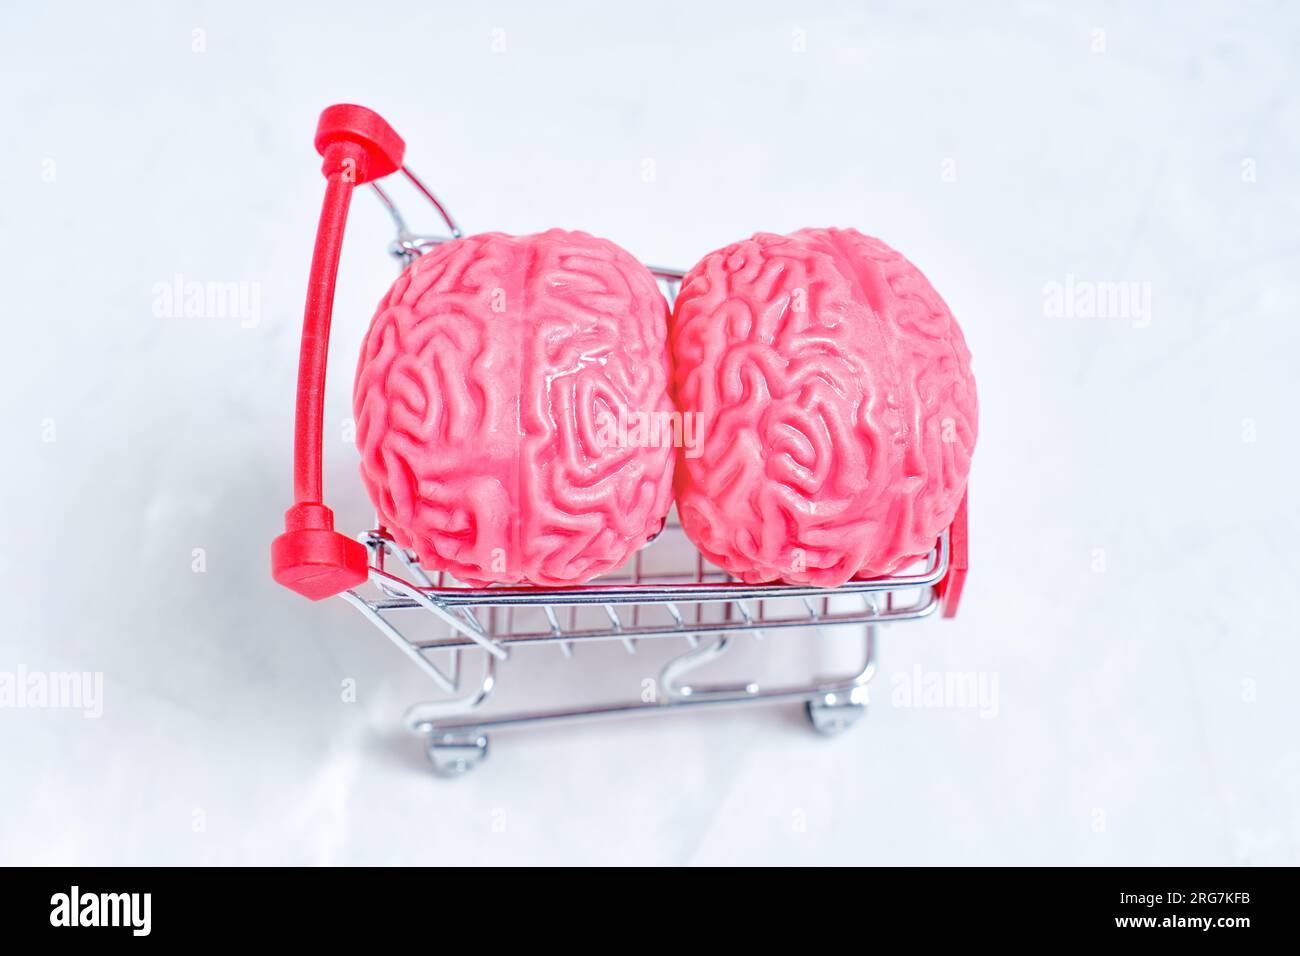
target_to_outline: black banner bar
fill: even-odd
[[[557,944],[577,929],[590,932],[610,918],[630,932],[664,933],[653,921],[706,898],[717,898],[716,930],[768,933],[783,926],[811,931],[863,917],[864,945],[879,931],[923,934],[926,945],[947,939],[973,941],[1120,940],[1178,946],[1200,939],[1223,945],[1295,936],[1297,912],[1293,869],[1000,869],[630,870],[272,869],[4,869],[0,911],[6,942],[74,936],[77,943],[162,941],[376,943],[376,932],[430,932],[430,943],[440,940],[441,927],[532,927],[539,933],[557,932]]]

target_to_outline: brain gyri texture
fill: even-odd
[[[678,459],[677,504],[685,531],[708,558],[749,583],[774,580],[831,587],[853,578],[891,574],[930,550],[953,517],[964,492],[977,433],[977,399],[966,343],[949,309],[917,268],[886,244],[851,230],[809,229],[786,236],[760,234],[707,255],[687,276],[675,304],[671,333],[677,406],[700,417],[703,443],[698,457]]]
[[[673,449],[670,442],[643,446],[613,437],[626,435],[608,424],[630,415],[670,414],[666,303],[649,271],[618,246],[583,233],[553,230],[524,238],[490,233],[447,243],[417,259],[395,282],[371,322],[358,367],[353,398],[363,480],[382,520],[400,544],[415,551],[426,568],[446,570],[467,583],[577,584],[617,567],[661,528],[672,502]]]

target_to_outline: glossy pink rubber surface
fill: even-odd
[[[707,255],[688,273],[675,304],[671,333],[677,408],[700,415],[703,441],[699,456],[678,458],[677,503],[684,529],[706,557],[749,583],[768,581],[834,586],[853,578],[891,574],[929,551],[955,515],[965,487],[977,434],[977,398],[966,343],[947,306],[917,268],[886,244],[852,230],[808,229],[786,236],[760,234]]]
[[[414,550],[426,568],[448,571],[467,583],[577,584],[617,567],[660,529],[672,502],[673,447],[634,442],[616,425],[637,413],[669,414],[666,302],[648,270],[615,244],[580,232],[552,231],[518,238],[494,233],[450,242],[420,257],[398,278],[378,308],[363,346],[353,392],[362,479],[382,519],[399,543]]]

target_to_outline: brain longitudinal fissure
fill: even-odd
[[[953,518],[965,488],[977,431],[977,402],[968,349],[951,312],[918,269],[886,244],[850,230],[818,229],[782,236],[760,234],[707,255],[686,277],[675,304],[671,333],[677,407],[701,417],[703,441],[697,457],[679,457],[676,500],[684,529],[706,557],[742,579],[835,586],[851,578],[892,573],[926,553]]]
[[[674,451],[670,444],[636,444],[612,439],[608,423],[632,416],[672,413],[666,340],[667,306],[649,270],[612,243],[578,232],[551,231],[531,237],[488,234],[450,242],[416,260],[396,281],[373,318],[357,370],[353,399],[362,477],[381,518],[399,544],[413,550],[426,568],[446,570],[467,583],[575,584],[616,568],[661,527],[671,504]]]

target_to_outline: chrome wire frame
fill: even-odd
[[[646,554],[659,543],[649,544],[632,558],[628,567],[581,587],[559,588],[465,585],[440,572],[429,574],[381,528],[359,536],[371,555],[369,588],[352,590],[343,595],[433,681],[444,697],[411,706],[404,721],[410,730],[426,736],[435,767],[445,774],[462,773],[485,756],[489,729],[586,718],[661,713],[675,709],[750,703],[804,702],[815,729],[832,734],[852,724],[865,708],[880,625],[924,618],[939,610],[938,585],[948,572],[949,536],[944,533],[917,572],[848,583],[832,588],[777,584],[747,584],[707,565],[697,554],[691,571],[646,572]],[[584,704],[558,709],[472,717],[496,689],[498,666],[519,646],[555,645],[568,658],[579,645],[615,641],[634,654],[643,640],[659,645],[673,639],[683,643],[661,668],[654,701]],[[774,686],[752,680],[704,685],[687,682],[688,674],[723,657],[739,638],[785,633],[808,635],[850,625],[862,627],[862,664],[845,675]],[[445,626],[439,633],[410,633],[403,627],[413,611],[426,621],[425,612]],[[480,677],[465,680],[464,652],[483,662]],[[675,524],[659,540],[669,540],[683,534]],[[437,652],[447,653],[447,664],[434,663]],[[580,611],[595,620],[578,621]]]
[[[468,586],[436,571],[433,577],[380,526],[359,536],[370,553],[369,587],[342,594],[436,685],[443,697],[409,707],[404,720],[410,730],[425,736],[435,769],[448,776],[465,772],[486,756],[489,731],[506,727],[610,716],[625,716],[748,703],[803,702],[815,730],[834,734],[852,725],[865,709],[880,625],[929,617],[940,608],[939,585],[949,570],[949,534],[945,531],[919,570],[874,580],[851,581],[833,588],[780,584],[746,584],[711,566],[691,547],[695,567],[671,572],[645,572],[645,556],[658,542],[647,543],[625,568],[578,587]],[[662,667],[654,700],[583,704],[558,709],[475,716],[496,688],[498,668],[518,646],[556,645],[566,658],[579,645],[617,641],[634,654],[642,640],[661,646],[672,639],[683,643]],[[768,687],[753,680],[708,684],[688,683],[689,674],[725,656],[739,638],[763,639],[765,632],[817,635],[842,626],[860,626],[863,642],[861,663],[848,674]],[[458,224],[429,188],[405,165],[400,172],[441,217],[450,235],[421,235],[411,232],[393,200],[377,182],[369,184],[394,221],[398,235],[388,250],[404,267],[432,248],[463,236]],[[671,305],[684,277],[682,270],[649,266]],[[411,635],[402,626],[413,612],[427,623],[427,614],[446,627],[444,633]],[[476,678],[466,679],[464,654],[483,663]],[[659,538],[682,535],[680,526],[672,524]],[[597,621],[578,622],[579,611],[597,615]],[[781,611],[773,605],[793,603],[797,611]],[[855,607],[842,607],[847,596]],[[541,621],[528,625],[528,614]]]

